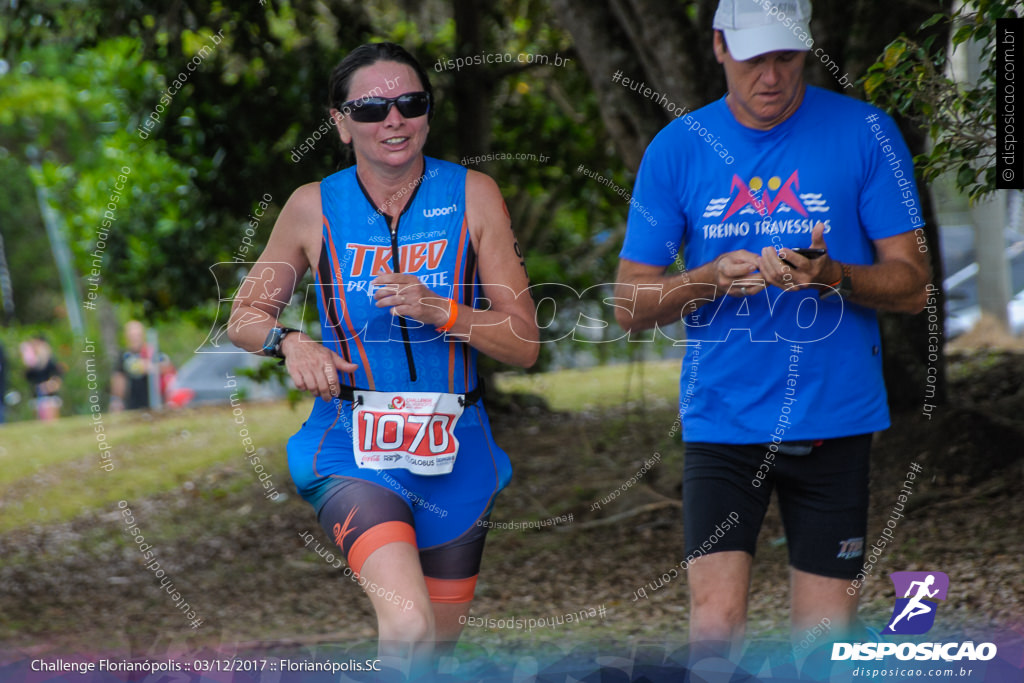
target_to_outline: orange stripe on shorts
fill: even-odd
[[[454,604],[470,602],[473,598],[478,575],[463,579],[442,579],[430,577],[425,577],[427,587],[431,602],[439,603]]]
[[[347,561],[352,570],[358,575],[367,558],[376,550],[390,543],[397,542],[406,542],[416,547],[416,536],[414,528],[406,522],[396,521],[389,521],[373,526],[362,534],[352,545],[349,551]]]

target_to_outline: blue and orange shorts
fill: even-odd
[[[467,407],[454,430],[460,447],[452,472],[442,475],[416,475],[404,469],[372,470],[356,466],[351,437],[351,402],[339,401],[340,410],[319,398],[311,416],[288,442],[289,468],[300,495],[314,507],[320,525],[344,554],[351,569],[358,574],[368,557],[376,550],[392,542],[407,542],[417,547],[431,602],[460,603],[472,601],[494,499],[511,478],[511,464],[507,455],[494,443],[486,413],[479,403]]]

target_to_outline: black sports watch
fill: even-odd
[[[283,359],[284,355],[281,352],[281,345],[285,337],[290,333],[299,331],[293,328],[281,327],[274,327],[268,334],[262,348],[264,354],[271,357]]]
[[[842,278],[838,290],[839,294],[844,298],[848,298],[853,295],[852,270],[851,265],[843,263],[842,266]]]
[[[850,265],[843,263],[841,265],[842,271],[841,280],[828,286],[831,288],[818,296],[822,299],[838,294],[841,298],[845,299],[849,297],[853,294],[852,274],[852,269]]]

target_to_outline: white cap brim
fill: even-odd
[[[806,40],[811,41],[810,35],[809,22],[794,22],[793,26],[788,28],[781,23],[742,30],[722,29],[730,55],[737,61],[744,61],[769,52],[794,50],[801,51],[808,51],[811,46],[797,37],[798,32],[807,36]]]

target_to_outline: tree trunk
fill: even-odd
[[[0,231],[0,307],[3,310],[2,319],[3,324],[9,324],[13,320],[15,311],[13,293],[13,289],[2,233]]]
[[[844,23],[832,23],[825,35],[826,51],[834,44],[840,57],[832,56],[843,66],[843,70],[859,78],[884,50],[885,46],[901,33],[915,35],[921,23],[936,13],[950,13],[950,0],[934,0],[930,2],[880,4],[872,0],[862,0],[854,5],[843,0],[818,0],[815,5],[820,17],[843,17]],[[941,405],[946,402],[946,364],[943,333],[935,353],[929,352],[929,311],[913,316],[883,313],[879,317],[883,340],[883,366],[892,410],[921,410],[924,404]],[[937,222],[930,187],[917,180],[933,282],[936,286],[936,296],[928,303],[935,306],[940,333],[945,327],[945,297],[942,291],[943,274]],[[897,116],[896,121],[913,156],[923,153],[928,142],[927,133]],[[936,34],[936,44],[944,45],[948,38],[948,24],[943,22],[929,29],[919,40],[928,35]],[[829,78],[834,89],[836,82],[819,61],[816,66],[820,73]],[[927,385],[929,366],[938,379],[934,385]],[[851,88],[847,92],[860,98],[863,94],[861,88]],[[934,396],[929,386],[935,386]]]
[[[585,0],[551,0],[551,5],[562,24],[572,35],[575,49],[599,99],[602,122],[627,166],[635,172],[650,141],[678,112],[691,110],[724,93],[724,77],[711,56],[711,32],[696,28],[702,24],[710,25],[716,3],[708,0],[693,4],[700,25],[689,21],[677,3],[664,0],[610,0],[604,3]],[[614,76],[625,77],[636,84],[632,90],[613,80]],[[649,86],[658,96],[644,96],[637,93]],[[715,68],[707,67],[708,57]],[[660,104],[662,94],[668,101]]]
[[[490,147],[490,104],[493,100],[495,81],[486,72],[483,65],[457,71],[454,78],[453,91],[458,137],[457,146],[460,159],[470,156],[486,154]],[[479,4],[476,0],[455,0],[454,11],[457,56],[468,57],[480,54],[484,48],[481,24],[481,14]]]

